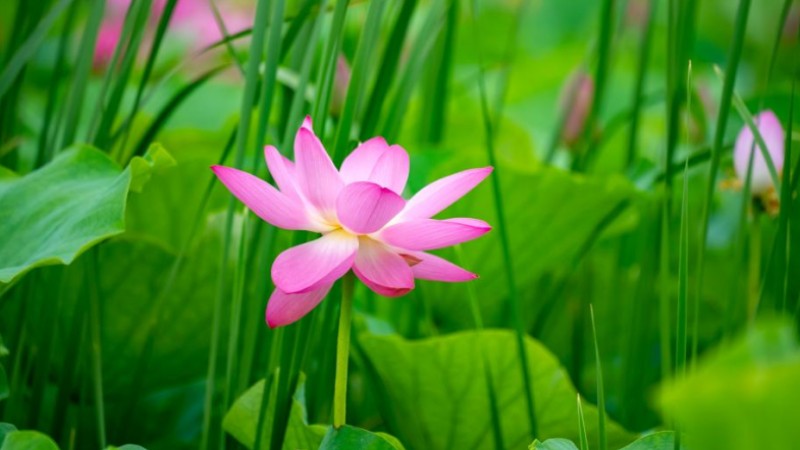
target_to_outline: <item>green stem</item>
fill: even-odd
[[[339,428],[345,424],[346,420],[346,407],[348,364],[350,343],[350,334],[352,318],[352,304],[354,284],[353,276],[350,272],[342,280],[342,299],[340,309],[340,313],[337,344],[333,415],[333,424],[334,428]]]
[[[754,207],[753,220],[749,232],[750,237],[749,254],[748,283],[748,301],[747,320],[749,324],[754,321],[759,304],[760,267],[761,251],[761,234],[759,216],[758,212]]]

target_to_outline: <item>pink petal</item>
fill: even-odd
[[[296,230],[311,230],[315,228],[310,223],[302,206],[277,190],[265,181],[255,176],[237,169],[223,166],[211,166],[212,169],[219,179],[227,188],[235,196],[257,215],[269,223],[280,228]]]
[[[492,166],[466,170],[440,179],[430,184],[421,190],[409,200],[401,216],[408,219],[427,219],[442,211],[469,192],[489,175],[493,171]]]
[[[383,137],[374,137],[358,145],[344,160],[341,167],[341,176],[345,183],[349,184],[359,181],[368,181],[374,167],[378,160],[389,147]]]
[[[446,247],[477,238],[491,230],[490,226],[485,222],[475,219],[459,218],[457,219],[438,220],[432,219],[415,219],[402,222],[390,226],[380,232],[380,239],[393,246],[409,250],[429,250]]]
[[[431,254],[420,252],[412,252],[411,256],[420,260],[417,264],[412,265],[411,268],[415,278],[446,282],[458,282],[469,281],[478,278],[477,275],[462,268],[440,257]]]
[[[357,182],[348,185],[342,190],[337,201],[337,213],[340,223],[350,230],[358,234],[367,234],[377,231],[405,207],[405,200],[391,190],[369,182]]]
[[[320,303],[325,297],[329,291],[332,285],[328,284],[305,293],[289,294],[285,293],[277,288],[273,292],[268,302],[266,310],[266,322],[272,328],[288,325],[302,318]]]
[[[734,164],[737,175],[742,182],[746,179],[751,149],[755,152],[753,159],[751,190],[752,194],[760,194],[769,190],[773,185],[765,158],[755,142],[754,135],[745,123],[737,138],[734,151]],[[765,143],[768,151],[777,171],[781,172],[784,162],[784,155],[785,133],[778,118],[772,111],[767,110],[755,116],[754,120]]]
[[[313,134],[313,125],[311,117],[307,115],[304,119],[302,124],[301,127],[306,129],[312,132]]]
[[[321,143],[314,133],[305,127],[301,127],[298,131],[295,141],[295,153],[297,180],[298,187],[308,201],[318,209],[323,216],[329,217],[333,215],[337,198],[344,185],[339,174]]]
[[[360,237],[359,242],[359,247],[353,268],[355,273],[362,282],[378,294],[390,297],[402,296],[414,288],[414,278],[410,267],[404,258],[381,243],[367,237]]]
[[[266,163],[270,173],[281,191],[285,194],[292,196],[296,196],[295,172],[295,168],[293,163],[282,155],[274,146],[266,146],[264,150]]]
[[[272,267],[272,279],[276,286],[287,294],[307,292],[332,283],[346,273],[351,267],[355,258],[358,247],[358,238],[342,230],[337,230],[326,234],[315,240],[289,249],[281,253],[276,259]]]
[[[409,174],[409,165],[410,165],[408,153],[401,146],[393,145],[386,149],[378,159],[370,174],[368,181],[375,183],[388,188],[399,194],[404,190]]]
[[[390,189],[396,193],[401,194],[407,181],[409,170],[409,157],[405,149],[396,145],[389,146],[383,137],[375,137],[359,145],[345,160],[342,165],[341,174],[344,181],[349,184],[360,181],[369,181]]]

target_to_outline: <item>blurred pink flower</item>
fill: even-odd
[[[338,118],[343,108],[351,76],[351,69],[344,55],[340,54],[337,61],[330,106],[330,110],[331,114]]]
[[[594,82],[591,76],[583,70],[579,70],[572,75],[562,91],[560,103],[565,115],[565,120],[562,132],[562,138],[565,144],[569,147],[573,147],[582,137],[588,116],[592,106],[594,91]]]
[[[310,117],[306,119],[294,138],[295,162],[285,159],[272,145],[265,148],[266,162],[278,188],[248,173],[224,166],[212,166],[213,170],[221,182],[259,217],[277,227],[293,230],[306,230],[323,234],[320,238],[284,251],[275,259],[271,272],[276,287],[269,300],[266,312],[266,321],[270,327],[283,326],[299,320],[323,300],[335,281],[351,270],[368,287],[378,294],[391,297],[404,295],[415,287],[415,278],[450,282],[471,281],[476,275],[426,251],[447,247],[480,237],[492,228],[486,223],[478,219],[462,218],[440,220],[431,218],[469,192],[492,172],[491,167],[466,170],[433,182],[407,201],[401,197],[409,174],[409,156],[401,146],[387,144],[383,137],[375,137],[359,145],[344,161],[339,171],[335,167],[321,143],[312,130]]]
[[[172,15],[170,26],[172,31],[185,39],[193,50],[198,50],[222,39],[223,35],[218,25],[210,4],[207,0],[178,0]],[[94,64],[96,68],[105,66],[109,62],[118,43],[121,35],[124,22],[131,0],[110,0],[106,16],[100,30],[94,56]],[[228,33],[233,34],[244,30],[251,26],[251,19],[244,11],[230,7],[230,2],[219,1],[218,8]],[[166,5],[167,0],[154,0],[148,26],[154,30]]]
[[[734,166],[737,176],[743,183],[746,179],[751,151],[755,152],[753,159],[751,186],[751,192],[754,196],[766,194],[774,188],[770,173],[763,155],[755,142],[753,134],[748,126],[744,125],[737,138],[734,150]],[[776,115],[770,109],[755,115],[754,120],[765,143],[769,154],[779,174],[782,170],[784,162],[784,147],[785,133]]]

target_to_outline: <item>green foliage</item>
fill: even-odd
[[[678,378],[666,384],[659,394],[659,402],[666,415],[684,428],[688,448],[722,448],[732,450],[758,448],[792,448],[800,439],[800,433],[797,429],[791,407],[800,401],[800,391],[795,387],[800,373],[800,351],[794,327],[783,321],[769,321],[758,324],[729,344],[722,347],[698,363],[697,370],[684,379]]]
[[[503,191],[508,193],[505,200],[509,214],[507,223],[510,245],[514,250],[514,270],[522,298],[526,300],[531,297],[529,289],[545,272],[570,267],[598,237],[598,227],[606,223],[611,215],[615,218],[622,213],[618,210],[636,198],[636,192],[630,184],[619,178],[602,179],[571,174],[553,168],[540,168],[528,173],[507,169],[503,175]],[[503,298],[509,294],[505,280],[505,266],[500,255],[499,233],[493,232],[481,239],[464,245],[464,266],[479,273],[480,279],[473,281],[479,298]],[[468,310],[457,306],[463,302],[464,286],[442,283],[422,283],[425,294],[437,299],[432,305],[445,323],[455,322],[462,326],[472,323]],[[486,208],[492,201],[489,186],[482,186],[443,213],[441,217],[488,217],[489,222],[493,223],[492,212]],[[504,313],[502,301],[483,301],[481,307],[490,324],[497,323],[500,315]],[[616,234],[636,224],[635,214],[632,221],[616,229]]]
[[[403,446],[395,439],[383,433],[372,433],[366,430],[347,425],[345,425],[339,429],[329,428],[319,448],[321,450],[346,450],[351,449],[374,450],[404,450]]]
[[[463,332],[417,341],[408,341],[396,336],[361,335],[359,342],[375,373],[377,385],[382,387],[389,419],[389,430],[412,449],[483,448],[492,444],[490,410],[481,360],[476,349],[483,348],[494,381],[504,442],[507,449],[520,448],[531,442],[526,426],[525,398],[521,397],[522,383],[517,367],[514,333],[502,330],[489,330],[480,332]],[[536,403],[540,439],[565,436],[577,439],[578,418],[575,403],[576,392],[566,373],[552,354],[537,341],[527,337],[525,344],[531,366],[531,381]],[[597,443],[597,409],[587,404],[584,410],[590,443]],[[630,440],[629,434],[610,420],[607,425],[609,444],[618,446]]]
[[[649,434],[638,439],[632,443],[622,448],[621,450],[675,450],[674,435],[673,431],[662,431]]]
[[[536,440],[529,445],[529,450],[578,450],[578,449],[573,442],[567,439],[559,438],[551,438],[553,439],[548,439],[543,442]]]
[[[262,380],[255,384],[236,400],[225,416],[223,423],[224,429],[250,450],[254,448],[258,426],[258,419],[262,401],[265,382]],[[293,399],[289,420],[283,447],[285,449],[309,450],[318,448],[326,433],[326,428],[319,425],[308,425],[304,406],[298,400]],[[276,387],[275,383],[271,383],[271,391],[268,398],[270,403],[274,405]],[[269,436],[264,436],[261,441],[266,443],[270,441]]]
[[[100,241],[123,232],[125,210],[129,189],[140,190],[155,168],[170,164],[173,160],[163,148],[155,146],[154,151],[143,158],[133,160],[129,169],[122,170],[102,152],[86,146],[78,146],[61,154],[51,163],[39,170],[18,178],[4,177],[0,187],[0,233],[8,243],[0,249],[0,283],[8,283],[35,267],[56,264],[69,264],[79,255]]]
[[[59,448],[51,438],[39,432],[38,431],[12,431],[6,434],[0,446],[0,450],[58,450]]]

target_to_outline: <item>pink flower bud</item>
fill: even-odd
[[[562,132],[562,138],[565,144],[569,147],[573,147],[580,139],[583,134],[587,119],[591,109],[594,95],[594,82],[591,76],[583,70],[579,70],[572,75],[562,91],[560,103],[563,112],[566,116]]]
[[[351,69],[344,55],[340,54],[337,60],[332,96],[330,106],[330,113],[333,115],[338,117],[343,107],[351,76]]]
[[[771,176],[765,159],[755,140],[752,131],[745,123],[737,138],[734,150],[734,166],[737,176],[743,183],[746,179],[751,152],[755,152],[752,165],[751,192],[754,196],[766,194],[774,188]],[[779,175],[782,170],[784,162],[784,151],[785,133],[776,115],[770,109],[755,115],[754,120],[767,148],[769,154]]]

